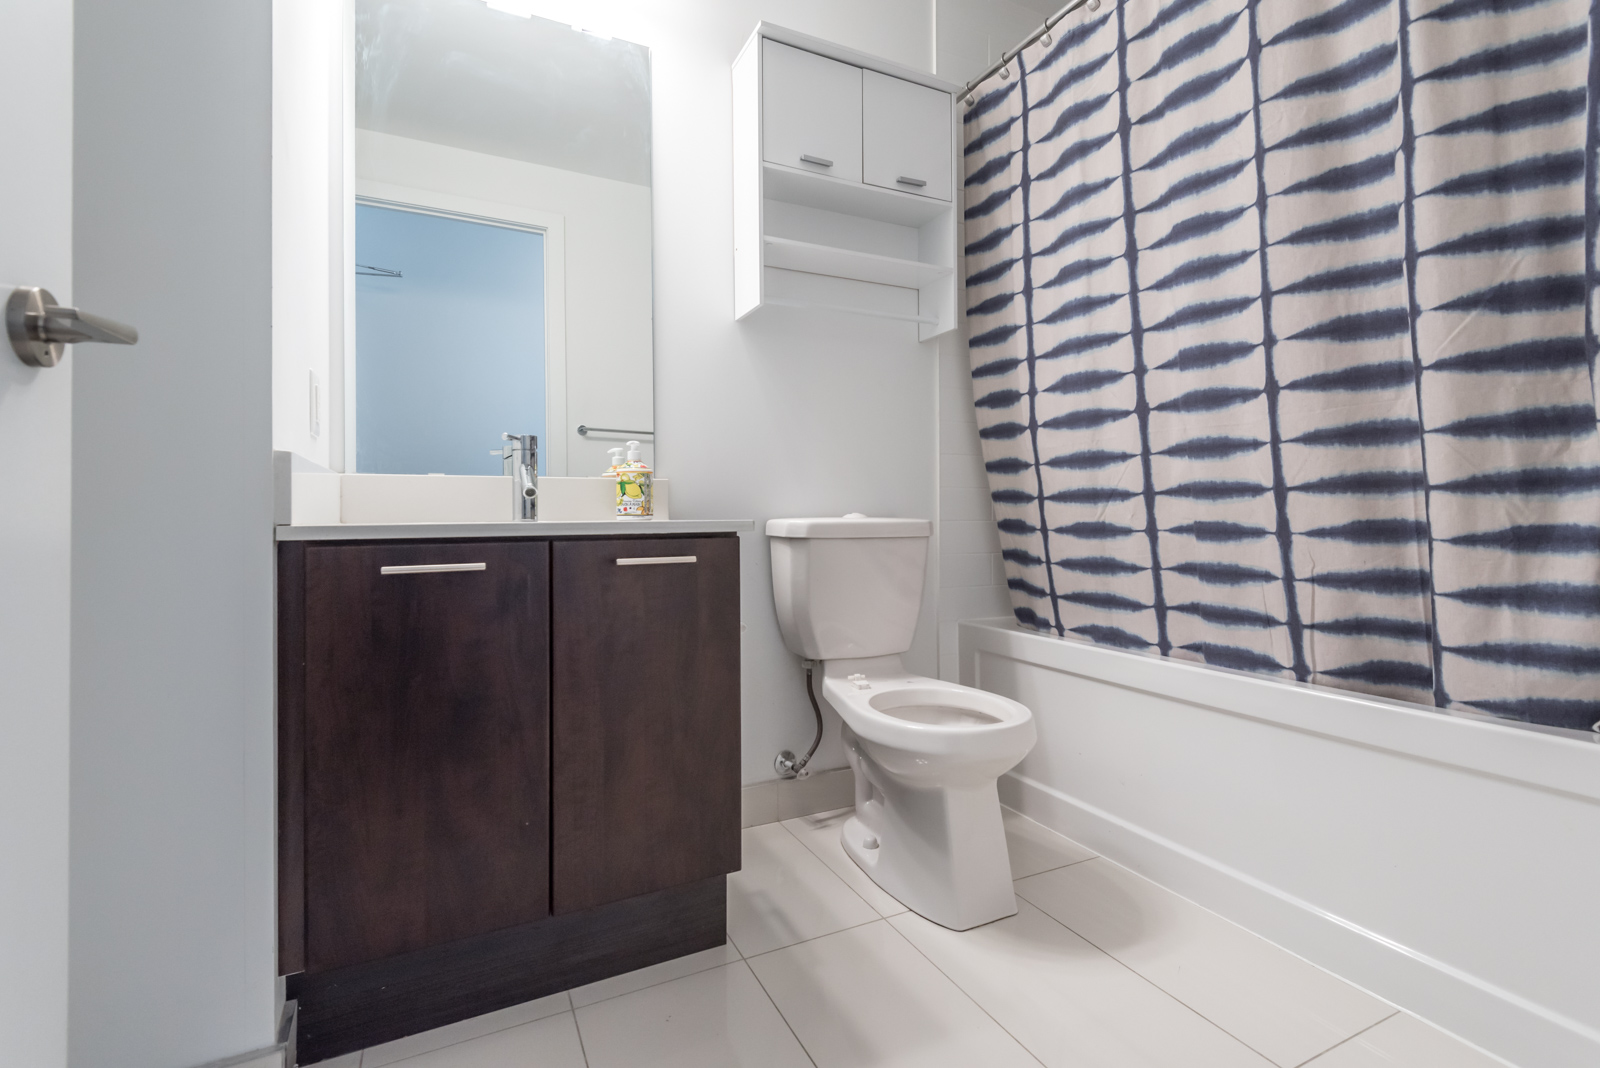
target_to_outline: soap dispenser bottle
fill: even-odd
[[[617,470],[623,463],[623,454],[625,450],[621,447],[614,447],[607,450],[610,461],[609,465],[606,470],[602,473],[602,477],[614,477]]]
[[[649,520],[653,516],[652,497],[653,472],[651,468],[642,461],[639,441],[629,441],[626,459],[615,470],[617,490],[616,518],[620,520]]]

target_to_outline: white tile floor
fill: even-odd
[[[1493,1068],[1500,1063],[1016,813],[1005,813],[1019,914],[968,932],[952,932],[913,915],[864,876],[844,854],[837,835],[846,810],[746,829],[742,870],[729,878],[728,945],[329,1061],[322,1068],[791,1068],[1008,1068],[1301,1068]]]

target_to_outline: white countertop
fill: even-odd
[[[727,521],[655,519],[646,521],[633,520],[442,523],[348,524],[305,526],[280,525],[275,527],[277,541],[371,540],[382,539],[427,539],[597,536],[641,536],[679,534],[752,533],[755,528],[754,520],[735,520]]]

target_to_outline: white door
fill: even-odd
[[[66,1063],[68,806],[68,648],[71,439],[71,359],[49,370],[25,366],[0,336],[0,963],[0,1033],[5,1063],[58,1068]],[[0,302],[17,286],[47,287],[61,302],[70,302],[71,276],[73,0],[29,0],[0,4],[0,131],[8,161],[0,170]]]
[[[864,142],[863,176],[866,183],[948,201],[952,196],[953,169],[952,138],[952,97],[947,93],[875,71],[865,71],[863,84]]]
[[[763,158],[769,162],[855,182],[862,180],[862,69],[770,40],[763,40]]]

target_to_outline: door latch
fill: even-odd
[[[65,345],[86,342],[132,345],[138,341],[138,332],[134,327],[57,304],[50,291],[37,287],[20,287],[12,290],[5,305],[6,331],[14,352],[24,362],[32,366],[46,368],[58,365],[64,354]]]

